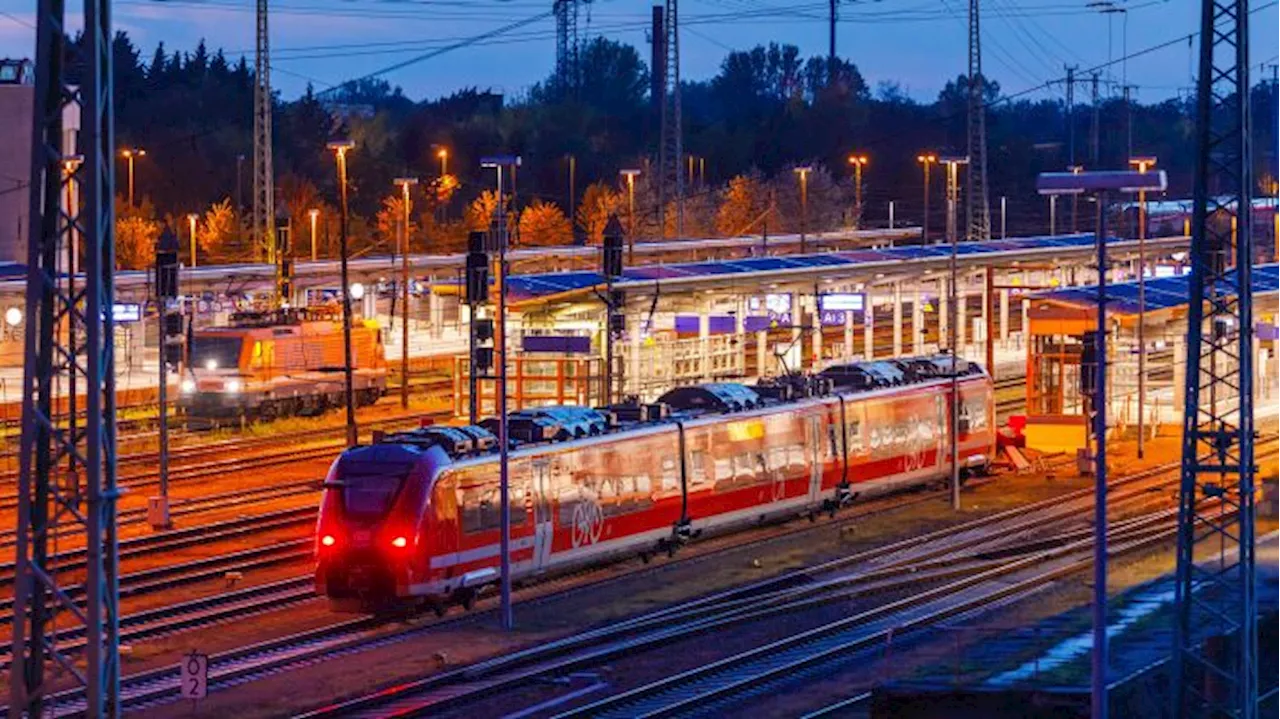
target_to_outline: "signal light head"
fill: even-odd
[[[336,543],[336,538],[332,535],[326,534],[321,537],[320,542],[322,546],[328,547],[333,547]]]
[[[396,548],[403,548],[407,547],[408,542],[406,537],[402,536],[398,536],[393,538],[391,542],[392,546]]]

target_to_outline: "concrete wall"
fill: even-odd
[[[4,128],[4,141],[0,143],[0,262],[26,262],[29,202],[26,186],[29,178],[31,157],[31,139],[34,87],[19,85],[0,85],[0,128]]]

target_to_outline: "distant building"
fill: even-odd
[[[29,179],[32,154],[31,144],[34,107],[34,67],[29,59],[0,59],[0,127],[5,128],[5,134],[0,145],[0,262],[26,263],[29,228]],[[78,105],[66,107],[63,114],[64,144],[68,154],[76,154],[76,139],[80,123]]]

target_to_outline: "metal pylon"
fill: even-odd
[[[969,44],[968,49],[968,103],[967,134],[969,166],[966,176],[966,241],[988,241],[991,235],[987,184],[985,102],[985,80],[981,69],[980,13],[979,0],[969,0],[968,23]]]
[[[676,236],[684,235],[683,217],[685,186],[682,165],[683,160],[678,15],[678,0],[665,0],[665,11],[666,57],[665,87],[662,99],[661,137],[659,151],[659,166],[661,174],[659,185],[659,219],[661,236],[666,236],[666,204],[669,199],[674,199],[676,207]]]
[[[579,73],[579,54],[580,46],[578,32],[578,0],[556,0],[553,7],[556,24],[556,80],[560,96],[565,98],[576,97],[581,81]]]
[[[18,486],[18,514],[9,715],[40,717],[50,704],[48,685],[69,678],[85,687],[85,714],[94,717],[118,715],[118,546],[116,528],[115,382],[111,315],[114,259],[114,207],[112,73],[110,0],[86,0],[79,58],[67,58],[65,0],[38,0],[38,12],[25,332],[25,356]],[[86,544],[86,565],[82,576],[60,577],[54,539],[80,536]],[[79,99],[83,164],[64,163],[75,151],[63,133],[62,116]],[[85,633],[84,666],[58,646],[56,630],[82,626]],[[83,278],[75,283],[58,263],[76,236],[82,240]],[[84,392],[84,422],[67,421],[63,408],[76,406],[76,392]],[[84,604],[68,595],[63,580],[85,584]],[[65,208],[59,203],[73,184],[79,191],[81,204]],[[84,378],[79,386],[69,382],[61,398],[58,386],[75,374]],[[67,82],[74,67],[78,89]]]
[[[1258,712],[1257,613],[1254,579],[1254,517],[1253,330],[1251,293],[1252,233],[1251,193],[1252,189],[1248,80],[1248,4],[1246,0],[1204,0],[1201,14],[1190,292],[1179,520],[1173,691],[1175,717],[1256,717]]]
[[[269,32],[268,23],[268,0],[256,0],[256,45],[254,75],[254,138],[252,235],[255,246],[255,257],[269,263],[275,263],[274,222],[275,224],[272,148],[272,105]]]

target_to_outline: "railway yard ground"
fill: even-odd
[[[952,511],[940,487],[864,501],[830,519],[801,520],[693,542],[673,556],[644,565],[636,559],[533,584],[516,590],[516,632],[498,630],[495,597],[483,597],[472,612],[379,619],[333,612],[313,591],[309,575],[317,480],[333,456],[305,455],[306,443],[294,441],[300,461],[257,468],[253,462],[173,487],[188,509],[171,532],[152,533],[140,524],[122,532],[122,696],[126,710],[156,717],[269,717],[319,710],[318,715],[551,716],[579,710],[583,715],[632,716],[655,710],[680,715],[714,714],[747,695],[711,670],[722,664],[728,676],[755,678],[770,691],[750,699],[759,716],[862,715],[872,686],[960,666],[992,637],[1067,616],[1088,603],[1089,489],[1093,483],[1063,459],[1036,474],[1001,474],[966,485],[959,514]],[[1149,443],[1146,460],[1137,461],[1132,440],[1111,444],[1114,507],[1112,595],[1154,580],[1172,570],[1172,465],[1180,449],[1170,433]],[[176,665],[191,650],[211,654],[211,693],[197,705],[177,700]],[[1275,479],[1274,447],[1262,445],[1262,477]],[[77,694],[60,695],[54,715],[75,715]],[[67,578],[75,578],[74,546],[67,548]],[[771,685],[780,673],[808,679]],[[757,666],[765,657],[798,665]],[[845,658],[830,664],[817,654]]]
[[[953,513],[942,486],[862,501],[830,518],[804,519],[693,541],[672,558],[634,559],[517,588],[515,633],[499,631],[495,596],[481,597],[473,611],[386,618],[334,613],[312,586],[312,538],[320,480],[340,443],[340,414],[315,418],[289,418],[265,430],[198,432],[175,444],[172,485],[174,529],[155,533],[146,525],[145,498],[155,493],[155,464],[142,437],[122,453],[122,485],[128,488],[120,505],[123,702],[128,713],[150,716],[418,715],[475,716],[638,715],[651,710],[676,715],[719,715],[748,696],[757,715],[868,715],[873,685],[909,692],[966,682],[982,683],[1031,664],[1035,681],[1074,676],[1083,655],[1075,636],[1088,628],[1091,477],[1080,477],[1067,457],[1051,458],[1034,473],[1001,473],[966,484],[961,511]],[[1108,587],[1122,609],[1128,596],[1139,602],[1172,571],[1172,502],[1180,444],[1168,430],[1137,459],[1132,438],[1110,444],[1115,558]],[[412,424],[443,411],[442,397],[430,391],[417,396],[406,414],[393,397],[361,411],[361,431]],[[191,650],[211,655],[210,698],[193,705],[177,698],[177,664]],[[70,536],[64,543],[64,585],[77,592],[82,546]],[[768,691],[751,693],[707,671],[720,665],[729,676],[752,678]],[[763,653],[797,661],[780,683],[778,669],[755,667]],[[72,690],[55,697],[53,715],[78,715],[78,694]],[[1260,477],[1276,476],[1278,459],[1260,439]],[[12,564],[0,565],[0,601],[12,602]],[[0,495],[0,520],[14,513],[12,495]],[[796,637],[810,637],[819,645],[791,646]],[[1257,533],[1280,530],[1269,518]],[[8,646],[0,670],[9,673]],[[1040,655],[1053,656],[1041,673]]]

